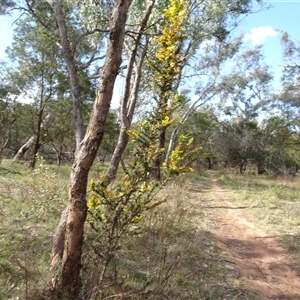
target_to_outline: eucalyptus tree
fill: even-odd
[[[25,99],[32,101],[33,126],[32,124],[33,131],[32,136],[16,155],[17,160],[26,153],[28,149],[32,148],[31,159],[31,166],[34,167],[35,163],[35,158],[40,146],[43,130],[50,126],[49,119],[46,125],[46,118],[45,111],[48,101],[55,95],[56,78],[55,74],[60,68],[59,61],[56,57],[58,51],[58,47],[55,42],[55,38],[48,35],[48,31],[43,27],[38,24],[28,16],[17,21],[17,26],[14,32],[14,37],[12,46],[7,49],[8,56],[12,62],[12,68],[9,74],[9,79],[19,90]]]
[[[11,68],[7,67],[1,69],[0,79],[2,83],[0,89],[1,109],[0,113],[1,123],[1,154],[6,147],[6,156],[11,157],[17,153],[18,149],[22,148],[21,146],[28,141],[28,137],[33,136],[35,131],[36,109],[33,105],[24,103],[24,95],[20,86],[22,86],[22,80],[20,80],[20,84],[16,84],[16,78],[12,79],[12,75]],[[23,155],[28,157],[28,159],[33,158],[28,156],[29,152],[27,148],[23,147],[24,152]],[[30,141],[34,141],[35,139],[30,139]]]
[[[63,54],[64,66],[68,73],[69,89],[73,102],[73,115],[75,128],[76,144],[75,159],[71,174],[69,216],[68,224],[74,224],[66,229],[66,245],[63,257],[62,278],[62,289],[68,294],[77,294],[80,284],[80,258],[82,249],[83,229],[86,211],[86,197],[87,180],[89,169],[94,159],[103,135],[105,120],[108,113],[114,85],[115,78],[119,71],[126,18],[130,1],[116,1],[114,10],[110,13],[112,7],[108,2],[103,4],[109,9],[105,12],[102,7],[88,1],[79,3],[52,1],[40,1],[36,3],[27,1],[15,1],[13,4],[32,18],[32,22],[36,22],[48,38],[52,39],[51,43],[41,43],[46,47],[57,47],[57,51],[52,52],[53,56]],[[99,59],[97,55],[102,40],[99,36],[103,32],[107,33],[107,53],[102,71],[92,114],[90,118],[90,123],[84,139],[84,130],[82,112],[82,88],[79,71],[88,69],[94,61]],[[51,89],[56,81],[46,87],[48,91],[46,102],[50,99]],[[85,22],[90,15],[86,13],[89,8],[94,18],[92,23]],[[41,98],[41,114],[44,110],[45,98]],[[35,64],[41,62],[37,60],[32,64],[39,70]],[[51,65],[49,69],[44,71],[51,73]],[[85,14],[86,19],[79,17]],[[47,60],[41,60],[46,64]]]
[[[217,87],[220,99],[218,106],[219,117],[224,127],[222,141],[220,144],[220,148],[227,157],[228,160],[234,165],[238,165],[241,173],[244,172],[249,160],[259,160],[259,153],[262,153],[266,145],[265,140],[261,135],[261,130],[259,124],[259,119],[262,119],[262,112],[265,118],[269,106],[273,104],[274,96],[271,92],[271,84],[273,78],[269,71],[267,66],[261,63],[263,57],[260,52],[259,48],[247,51],[237,56],[232,63],[231,70],[228,74],[224,75],[221,82]]]
[[[283,52],[284,66],[281,79],[282,89],[278,96],[280,109],[285,111],[289,119],[294,119],[298,117],[300,112],[299,110],[300,106],[299,98],[300,92],[300,75],[299,77],[300,69],[300,62],[299,58],[300,50],[300,46],[299,41],[295,41],[290,37],[288,33],[283,33],[282,38]]]
[[[134,114],[138,99],[138,94],[140,87],[143,63],[148,50],[149,39],[149,35],[151,32],[151,18],[156,0],[152,0],[149,4],[141,2],[138,3],[130,10],[129,15],[130,24],[128,26],[129,30],[125,36],[123,56],[124,56],[127,64],[126,69],[126,74],[124,80],[124,86],[120,103],[120,128],[118,140],[111,159],[110,164],[106,172],[106,176],[109,181],[114,179],[124,151],[125,150],[129,140],[129,136],[127,132],[131,127]]]
[[[71,174],[69,196],[69,209],[64,239],[65,239],[62,261],[62,280],[61,287],[62,291],[71,297],[77,296],[80,288],[80,275],[84,225],[87,210],[86,193],[89,170],[92,165],[103,137],[105,123],[109,110],[116,78],[121,64],[121,60],[127,15],[131,1],[127,0],[121,1],[117,0],[114,4],[109,22],[109,31],[105,56],[105,61],[103,66],[92,112],[86,132],[84,137],[79,144],[77,142],[77,148]],[[70,79],[71,90],[75,85],[79,92],[79,86],[76,86],[76,69],[72,68],[75,64],[68,37],[68,33],[65,26],[65,21],[61,3],[57,1],[49,1],[53,9],[59,28],[62,45]],[[60,253],[55,253],[52,257],[52,264]],[[76,90],[73,90],[73,102],[79,98],[74,99],[76,95]],[[75,114],[75,122],[79,128],[78,120]],[[75,105],[78,110],[81,108]],[[72,78],[75,80],[73,83]]]
[[[295,40],[286,32],[283,34],[281,39],[283,48],[283,54],[284,64],[281,79],[281,89],[277,96],[277,108],[278,112],[277,117],[271,118],[265,127],[271,131],[271,134],[269,164],[270,168],[277,172],[282,172],[286,174],[290,168],[300,164],[297,159],[299,151],[299,122],[300,104],[299,100],[300,92],[300,78],[299,74],[300,68],[300,61],[299,57],[300,51],[300,45],[299,41]]]
[[[300,139],[299,140],[300,135],[299,118],[296,119],[292,118],[287,118],[285,114],[279,116],[274,116],[270,118],[264,122],[263,127],[264,133],[267,138],[267,143],[265,161],[265,165],[267,169],[277,175],[283,175],[287,176],[290,174],[295,174],[298,170],[300,165],[299,154],[300,149],[299,145]]]
[[[125,1],[121,2],[115,1],[115,7],[112,11],[112,15],[110,31],[108,38],[104,65],[101,69],[100,84],[96,93],[96,99],[88,128],[84,138],[77,148],[71,176],[69,211],[66,227],[62,221],[60,228],[66,228],[66,236],[64,245],[62,278],[62,286],[69,291],[78,290],[80,280],[79,275],[83,228],[86,210],[86,199],[85,201],[88,171],[94,159],[100,143],[102,141],[104,126],[111,100],[114,81],[119,71],[120,60],[123,49],[123,37],[127,12],[124,13],[123,9],[128,8],[129,2]],[[53,7],[54,11],[60,31],[60,38],[66,61],[70,66],[68,70],[70,78],[76,75],[72,70],[71,62],[68,60],[72,43],[67,43],[66,34],[66,28],[63,20],[62,7],[60,2],[56,1],[49,1]],[[52,260],[54,263],[56,258],[62,253],[57,248],[53,247]],[[91,29],[81,35],[82,38],[87,37],[89,33],[93,32],[96,25]],[[57,235],[58,244],[65,239],[60,235]],[[107,22],[100,25],[107,30]],[[144,46],[147,38],[143,36],[142,43]],[[130,53],[134,53],[135,46],[133,46]],[[129,102],[127,102],[127,107],[131,108]],[[150,10],[151,2],[146,11]],[[145,13],[143,19],[147,17],[147,13]],[[130,35],[130,28],[128,25],[128,32]],[[141,58],[143,52],[139,52]],[[138,68],[135,74],[138,76]],[[130,109],[124,110],[130,113]],[[99,9],[96,4],[95,10]],[[100,11],[99,16],[103,16]],[[89,5],[83,1],[82,3]],[[68,224],[72,224],[71,228]]]

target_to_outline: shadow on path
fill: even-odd
[[[224,211],[213,218],[218,227],[212,234],[213,239],[215,240],[219,247],[225,251],[229,262],[236,273],[238,278],[244,282],[248,288],[260,295],[264,299],[287,299],[300,300],[300,279],[299,275],[293,268],[293,262],[288,259],[287,252],[276,240],[274,236],[268,235],[256,225],[254,220],[249,221],[247,214],[247,210],[253,207],[241,206],[236,205],[217,184],[214,175],[211,173],[211,184],[213,191],[217,191],[218,200],[222,201],[222,205],[216,206],[206,206],[211,209],[220,208]]]

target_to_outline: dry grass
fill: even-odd
[[[94,253],[91,242],[86,241],[84,250],[82,276],[83,280],[82,299],[148,299],[152,300],[169,299],[175,300],[194,299],[258,299],[248,291],[245,291],[228,267],[223,254],[211,239],[210,231],[215,225],[205,207],[211,200],[208,185],[209,176],[202,174],[195,174],[189,177],[182,176],[165,188],[158,196],[162,199],[168,199],[166,203],[158,207],[149,214],[143,223],[138,234],[126,236],[123,240],[120,248],[109,267],[104,281],[99,284],[99,273],[102,269],[101,260]],[[6,169],[0,175],[1,215],[2,221],[0,227],[0,299],[46,299],[42,292],[48,283],[48,266],[52,233],[66,204],[70,166],[49,166],[40,160],[35,171],[31,171],[24,166],[10,161],[3,161],[0,171]],[[93,167],[93,176],[97,176],[104,166]]]
[[[3,161],[0,170],[1,174],[0,179],[1,219],[0,232],[0,299],[38,299],[37,293],[40,293],[47,284],[47,271],[48,267],[52,232],[59,218],[61,210],[65,206],[66,194],[65,187],[67,183],[63,181],[64,176],[59,172],[64,172],[63,168],[59,170],[51,170],[50,166],[45,166],[41,160],[35,171],[29,169],[23,165],[9,161]]]
[[[300,194],[300,178],[296,177],[284,178],[273,178],[265,176],[261,176],[245,175],[243,176],[221,173],[218,178],[218,183],[235,199],[242,205],[249,207],[249,212],[255,222],[259,222],[263,228],[278,239],[288,249],[291,256],[296,262],[294,267],[300,271]]]
[[[87,254],[87,272],[90,276],[86,276],[85,297],[89,299],[180,299],[257,299],[251,292],[245,291],[238,281],[232,275],[225,260],[225,256],[212,240],[209,231],[216,226],[210,219],[204,208],[207,204],[207,187],[208,176],[194,175],[194,178],[180,177],[159,194],[159,198],[168,199],[166,203],[158,207],[150,213],[141,228],[140,233],[133,237],[127,237],[123,240],[122,247],[111,266],[110,271],[105,281],[99,284],[97,277],[101,269],[101,262],[91,252]]]

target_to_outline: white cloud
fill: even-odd
[[[204,48],[212,46],[215,44],[215,41],[206,39],[202,41],[201,46],[202,47]]]
[[[28,96],[24,93],[19,94],[21,95],[15,96],[14,94],[15,98],[15,102],[16,101],[23,104],[32,104],[34,101],[34,99]]]
[[[254,45],[262,45],[267,37],[274,37],[278,35],[278,31],[274,30],[272,26],[265,26],[263,27],[259,27],[253,28],[251,29],[251,33],[246,33],[244,36],[244,42],[246,42],[250,40],[253,44]]]

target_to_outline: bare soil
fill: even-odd
[[[213,214],[214,222],[218,225],[213,233],[213,237],[217,245],[226,252],[227,267],[235,274],[238,279],[245,283],[246,288],[254,292],[263,299],[281,300],[285,299],[296,300],[300,300],[300,278],[298,273],[293,267],[293,261],[289,259],[285,248],[276,241],[276,237],[268,235],[263,229],[259,228],[255,221],[247,215],[247,208],[239,206],[234,200],[229,198],[225,191],[218,186],[213,175],[211,175],[211,187],[221,203],[221,213]]]

